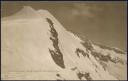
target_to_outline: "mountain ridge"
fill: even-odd
[[[110,50],[104,49],[96,45],[95,45],[90,41],[84,41],[80,39],[77,35],[75,35],[69,31],[68,31],[59,23],[55,17],[46,10],[40,10],[36,11],[34,10],[34,13],[38,14],[38,15],[30,19],[31,14],[25,21],[21,19],[21,21],[15,20],[16,21],[11,21],[7,19],[9,21],[5,23],[2,23],[2,74],[2,78],[5,80],[13,79],[18,80],[16,79],[39,80],[50,80],[48,79],[55,80],[111,80],[109,79],[114,80],[120,79],[118,80],[126,79],[126,74],[123,72],[125,72],[127,61],[126,63],[127,57],[123,54],[117,54],[112,50]],[[21,12],[27,12],[28,15],[33,13],[28,12],[30,11],[29,10],[33,12],[33,10],[29,7],[26,8],[28,9],[23,9]],[[35,70],[39,70],[41,72],[31,73]],[[124,73],[122,73],[122,74],[115,72],[119,70]],[[24,70],[24,72],[16,72],[19,70]],[[29,73],[25,71],[30,70]],[[22,14],[26,14],[27,13],[22,13]],[[21,17],[28,16],[26,15]],[[115,69],[116,70],[111,70],[111,69]],[[18,15],[16,16],[20,18]]]

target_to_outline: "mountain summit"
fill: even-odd
[[[12,20],[17,19],[26,19],[39,18],[40,16],[37,11],[32,8],[29,6],[23,6],[23,8],[19,11],[11,16],[2,18],[2,20],[11,20],[14,19]]]
[[[34,18],[40,15],[32,8],[28,6],[24,6],[20,11],[13,15],[16,16],[21,17],[25,18],[25,17],[29,18],[33,18],[34,16]]]
[[[116,50],[106,46],[102,45],[95,44],[90,41],[85,41],[81,40],[78,36],[68,31],[59,23],[55,17],[50,14],[47,10],[39,10],[37,11],[28,6],[23,8],[23,9],[12,16],[8,17],[6,17],[6,20],[2,20],[1,31],[2,29],[2,35],[1,58],[2,63],[1,61],[2,76],[1,74],[2,80],[126,80],[127,74],[126,76],[127,66],[127,57],[125,53],[117,49]]]

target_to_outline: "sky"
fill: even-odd
[[[88,39],[96,43],[99,43],[108,46],[112,47],[116,47],[126,51],[127,40],[126,36],[127,38],[127,6],[126,2],[117,1],[115,2],[102,2],[98,1],[94,2],[85,1],[77,2],[62,2],[64,1],[59,2],[45,1],[46,2],[38,1],[10,1],[12,2],[7,1],[3,1],[1,7],[1,16],[4,17],[13,15],[15,13],[23,8],[23,6],[30,6],[36,10],[43,9],[47,10],[68,30],[80,36],[83,40]]]

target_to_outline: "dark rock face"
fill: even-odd
[[[78,73],[77,74],[78,77],[81,81],[82,77],[83,77],[88,80],[92,80],[92,79],[89,73],[85,73],[87,72],[83,73],[80,72]]]
[[[53,52],[55,51],[49,49],[50,52],[52,57],[56,64],[62,68],[66,68],[65,67],[63,59],[63,56],[57,52]],[[58,56],[58,54],[59,54],[59,55]]]
[[[55,24],[48,18],[46,18],[47,22],[48,22],[51,29],[50,31],[52,36],[51,35],[50,39],[53,43],[53,47],[56,49],[53,50],[49,49],[49,53],[50,52],[53,59],[56,64],[62,68],[66,68],[65,67],[63,59],[63,55],[60,50],[58,44],[58,34],[55,29],[53,24]]]
[[[65,81],[65,80],[61,75],[57,73],[56,76],[60,78],[58,79],[56,80],[58,81]]]
[[[108,55],[104,55],[100,53],[94,51],[94,49],[91,43],[91,42],[88,41],[88,40],[86,41],[83,43],[82,42],[83,46],[86,46],[84,47],[88,50],[86,51],[91,51],[91,54],[95,57],[99,58],[101,62],[102,61],[106,62],[110,61],[114,63],[118,63],[119,62],[123,64],[124,64],[123,60],[122,62],[121,59],[117,58],[116,59],[114,58],[113,60],[109,54]],[[104,45],[96,44],[97,45],[101,48],[104,49],[112,50],[116,52],[116,53],[125,54],[124,52],[117,49],[105,46]]]
[[[80,80],[84,77],[86,80],[92,80],[91,75],[90,77],[90,73],[84,72],[80,72],[78,68],[76,67],[71,68],[72,71],[74,71],[76,70],[77,71],[77,75]]]
[[[108,54],[109,55],[104,55],[98,52],[96,52],[92,45],[90,41],[86,40],[88,41],[86,41],[83,43],[82,44],[87,50],[88,52],[89,50],[94,57],[99,59],[99,63],[101,64],[105,71],[107,66],[105,62],[111,61],[111,62],[115,63],[119,63],[124,64],[124,62],[119,58],[110,58],[112,57]],[[117,53],[123,54],[125,53],[117,49],[109,47],[103,45],[95,44],[98,45],[100,48],[105,49],[112,50],[116,52]],[[77,55],[78,55],[78,54],[77,53]]]
[[[75,52],[76,52],[77,56],[80,57],[79,54],[82,54],[85,58],[86,56],[89,57],[88,53],[86,53],[81,49],[77,48]]]
[[[86,41],[83,43],[82,44],[87,50],[87,51],[91,50],[90,51],[94,49],[90,41],[86,40],[88,41]]]
[[[72,68],[70,69],[73,70],[73,71],[77,69],[77,67]]]
[[[115,48],[108,47],[100,44],[95,44],[98,45],[100,48],[105,49],[112,50],[116,52],[116,53],[125,54],[124,52]]]
[[[99,60],[107,62],[112,58],[108,55],[106,55],[106,56],[96,52],[91,51],[92,55],[95,57],[99,58]]]
[[[111,58],[109,54],[108,55],[104,55],[100,53],[92,51],[91,52],[94,57],[100,58],[98,59],[101,61],[107,62],[110,61],[114,63],[120,63],[124,64],[123,60],[122,62],[121,59],[117,58],[116,59],[112,58]]]
[[[60,74],[56,74],[56,76],[60,77]]]

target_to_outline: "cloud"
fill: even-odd
[[[72,14],[75,16],[84,16],[88,18],[92,18],[96,16],[95,12],[96,13],[101,12],[103,10],[102,5],[92,4],[85,3],[81,3],[77,4],[79,3],[74,3],[73,5]]]
[[[91,11],[91,7],[85,4],[74,4],[74,9],[72,9],[72,14],[76,16],[81,16],[79,15],[89,17],[93,17],[94,15]]]

